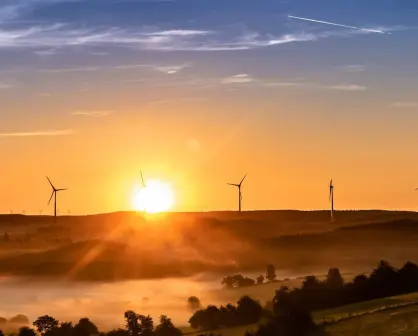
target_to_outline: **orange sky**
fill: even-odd
[[[57,187],[68,187],[69,191],[59,194],[58,208],[61,212],[92,213],[130,209],[132,191],[139,182],[139,169],[143,171],[146,178],[157,178],[171,183],[175,194],[175,210],[186,211],[236,208],[237,192],[225,182],[237,183],[246,172],[248,177],[243,186],[243,209],[327,209],[328,185],[330,177],[334,179],[336,208],[368,208],[415,209],[418,197],[413,191],[416,181],[414,172],[418,159],[411,154],[410,149],[412,125],[394,118],[387,118],[384,123],[376,119],[361,119],[361,123],[334,115],[334,106],[286,101],[292,99],[279,97],[268,103],[230,101],[224,98],[174,102],[169,104],[140,105],[115,109],[117,97],[101,99],[97,110],[104,106],[113,113],[105,117],[72,116],[65,122],[34,117],[22,121],[22,129],[34,129],[43,124],[42,129],[72,129],[72,134],[58,136],[6,137],[0,139],[0,148],[3,158],[3,177],[0,195],[1,211],[8,212],[10,208],[17,212],[37,213],[41,208],[46,213],[51,212],[53,207],[45,208],[51,191],[45,177],[46,173]],[[37,101],[40,107],[32,106],[33,111],[42,110],[42,105],[52,110],[57,102],[50,98],[47,104]],[[72,102],[68,99],[69,109],[94,103]],[[308,108],[312,116],[301,113]],[[340,114],[345,107],[339,107]],[[371,103],[369,108],[377,108]]]
[[[171,183],[175,196],[175,211],[237,209],[237,190],[225,184],[239,182],[244,174],[249,173],[243,187],[243,209],[328,209],[328,185],[331,177],[335,182],[335,209],[416,209],[418,205],[418,157],[415,153],[418,136],[417,66],[416,19],[410,5],[396,6],[389,1],[378,8],[359,0],[323,1],[322,6],[313,6],[309,1],[241,1],[238,7],[227,1],[151,1],[29,1],[18,0],[0,4],[1,37],[0,42],[0,151],[1,155],[0,212],[52,213],[53,206],[46,207],[51,190],[44,175],[49,176],[56,186],[70,188],[57,196],[60,213],[84,214],[132,209],[132,192],[140,182],[140,169],[148,179],[155,178]],[[287,16],[292,15],[386,31],[392,34],[380,34],[292,19]]]

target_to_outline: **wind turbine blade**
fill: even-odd
[[[56,189],[57,193],[59,191],[64,191],[69,189],[67,188],[62,188],[60,189]]]
[[[142,183],[142,187],[146,188],[145,187],[145,184],[142,172],[141,170],[140,172]]]
[[[245,179],[247,175],[248,174],[246,174],[241,181],[239,185],[241,185]]]
[[[49,205],[52,198],[55,192],[55,190],[54,190],[51,195],[50,200],[49,198],[48,205]]]
[[[239,187],[239,185],[237,184],[226,183],[229,185]]]
[[[55,189],[55,188],[52,183],[48,177],[47,175],[46,177],[47,179],[53,189],[54,191]]]

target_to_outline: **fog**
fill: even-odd
[[[187,308],[187,298],[192,295],[197,295],[204,304],[214,303],[218,304],[222,303],[210,297],[209,291],[220,287],[219,281],[200,280],[196,278],[182,279],[176,279],[129,281],[124,281],[108,283],[40,282],[35,282],[17,278],[1,278],[0,283],[0,295],[2,299],[0,303],[0,316],[9,318],[14,315],[21,314],[27,315],[32,323],[38,316],[48,314],[60,320],[77,321],[82,317],[88,317],[104,330],[120,327],[124,325],[123,314],[126,310],[131,309],[145,315],[150,314],[156,323],[160,315],[164,314],[169,316],[177,326],[185,326],[192,313]]]

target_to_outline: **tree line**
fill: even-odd
[[[189,321],[191,327],[203,330],[212,330],[239,325],[247,325],[259,322],[263,316],[269,321],[264,324],[254,333],[247,333],[247,336],[259,336],[304,335],[316,328],[310,313],[317,310],[322,310],[375,299],[410,293],[418,291],[418,266],[411,262],[405,263],[402,268],[397,269],[382,259],[369,275],[361,274],[354,277],[352,281],[345,282],[338,268],[330,268],[325,279],[321,281],[315,276],[311,275],[305,277],[300,288],[291,289],[286,286],[282,286],[276,291],[272,300],[268,302],[264,308],[257,301],[245,296],[238,301],[236,306],[231,304],[218,307],[212,305],[196,311]]]
[[[106,333],[100,332],[97,326],[87,318],[83,318],[75,325],[71,322],[62,322],[48,315],[38,317],[33,323],[33,328],[26,326],[21,327],[18,332],[17,336],[37,336],[37,333],[43,336],[90,336],[94,335],[109,336],[181,336],[182,332],[174,326],[170,318],[164,315],[159,318],[159,324],[155,326],[153,319],[150,315],[145,316],[137,313],[131,310],[127,310],[124,315],[125,321],[125,329],[115,329]],[[0,336],[4,336],[4,332],[0,330]]]
[[[297,306],[302,307],[308,311],[322,310],[375,299],[410,293],[418,291],[418,266],[411,262],[405,263],[402,268],[397,269],[391,265],[386,261],[382,260],[378,264],[376,268],[372,270],[369,276],[362,274],[355,276],[351,282],[345,282],[338,268],[333,268],[329,269],[325,280],[321,281],[313,275],[305,277],[301,287],[290,290],[287,286],[283,286],[275,293],[281,297],[292,302]]]
[[[272,265],[268,265],[266,271],[266,275],[260,274],[255,280],[249,277],[245,277],[240,274],[236,274],[231,276],[227,276],[222,279],[221,284],[226,288],[230,289],[235,288],[246,287],[256,285],[260,285],[265,283],[265,281],[270,282],[276,282],[276,268]]]

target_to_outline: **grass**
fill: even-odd
[[[374,335],[384,336],[389,335],[418,335],[418,305],[412,305],[403,307],[393,308],[381,311],[376,311],[383,309],[388,306],[410,303],[414,301],[418,301],[418,293],[402,295],[353,304],[331,309],[315,312],[313,314],[314,320],[318,323],[325,321],[340,321],[326,326],[324,335],[329,336],[340,335],[344,336],[359,335],[359,336]],[[214,331],[225,336],[244,336],[245,332],[257,330],[258,324],[226,328]],[[186,336],[196,336],[203,333],[194,331],[190,327],[180,328]],[[352,317],[348,318],[351,313]]]
[[[395,309],[391,309],[371,314],[360,316],[347,320],[342,321],[326,327],[323,334],[329,336],[347,336],[356,335],[360,336],[373,335],[385,336],[394,335],[399,335],[406,336],[418,334],[418,305],[403,307]]]

